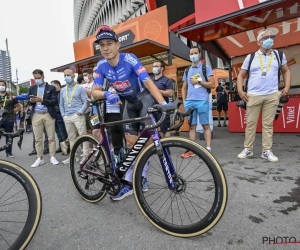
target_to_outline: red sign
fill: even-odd
[[[274,132],[300,132],[300,98],[290,98],[288,103],[284,104],[282,109],[277,120],[274,120]],[[236,106],[236,102],[229,102],[228,116],[230,117],[229,126],[229,132],[245,132],[246,124],[246,115],[247,115],[245,110]],[[260,115],[256,132],[262,132],[262,119],[261,115]]]
[[[227,0],[225,5],[223,0],[212,0],[213,4],[205,5],[205,7],[199,3],[203,1],[194,1],[197,3],[196,12],[196,19],[198,15],[198,20],[204,21],[204,19],[199,19],[201,15],[204,16],[208,6],[216,13],[212,16],[206,16],[205,19],[209,18],[211,22],[196,25],[182,30],[179,34],[191,40],[199,43],[216,39],[259,28],[266,27],[273,24],[283,22],[294,18],[298,18],[300,13],[300,0],[284,0],[278,1],[272,0],[261,2],[261,4],[253,7],[253,9],[250,7],[249,11],[238,11],[223,17],[216,11],[220,9],[226,8],[226,13],[229,10],[227,5],[232,6],[232,2],[236,3],[239,0]],[[215,20],[211,20],[211,18],[216,18]],[[243,2],[247,2],[243,0]]]
[[[257,38],[258,32],[265,28],[260,28],[258,29],[252,30],[241,33],[223,38],[218,39],[218,42],[228,55],[233,56],[237,56],[249,54],[259,49],[257,42]],[[268,29],[272,30],[273,34],[276,35],[274,48],[281,48],[289,46],[295,44],[300,44],[300,16],[299,18],[293,19],[268,26]],[[299,8],[299,15],[300,13],[300,6]]]
[[[209,4],[204,5],[204,1],[194,0],[195,6],[195,17],[196,23],[200,23],[209,20],[237,11],[244,8],[249,7],[266,1],[268,0],[226,0],[226,4],[224,4],[224,0],[209,0]]]

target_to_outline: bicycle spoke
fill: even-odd
[[[198,206],[200,208],[203,209],[196,204],[190,201],[190,199],[186,196],[186,199],[190,202],[191,205],[194,209],[196,213],[198,216],[201,219],[200,215],[198,213],[197,211],[193,205],[195,205]],[[184,196],[183,198],[185,198]],[[185,194],[186,195],[186,194]]]
[[[9,198],[0,203],[1,204],[8,200],[12,198],[16,195],[23,191],[26,191],[23,189],[21,190]]]
[[[202,164],[194,170],[189,176],[185,178],[186,180],[196,171],[202,166]],[[180,175],[182,173],[181,171]],[[184,169],[183,168],[183,170],[184,170]]]
[[[181,196],[179,196],[186,211],[186,213],[187,213],[189,218],[192,224],[192,221],[188,212],[187,211],[186,207],[183,201]]]
[[[213,204],[213,203],[206,200],[202,198],[188,192],[184,192],[186,193],[196,197],[207,202],[211,204]]]
[[[162,188],[144,197],[147,198],[153,195],[154,194],[155,194],[162,190]]]
[[[160,210],[168,200],[170,198],[166,199],[166,200],[162,205],[157,212],[157,214]],[[169,197],[170,197],[170,196],[169,195]]]
[[[180,211],[178,202],[177,197],[176,195],[175,195],[178,209],[180,217],[181,223],[183,225],[182,217]]]
[[[208,173],[210,173],[210,171],[209,171],[204,174],[197,177],[191,181],[188,182],[191,182],[207,174]],[[187,181],[187,178],[186,179]]]
[[[21,200],[9,203],[2,205],[0,207],[3,207],[9,205],[14,204],[18,202],[24,201],[25,200],[29,200],[27,198],[22,200]]]
[[[10,189],[11,191],[11,188],[19,181],[16,180],[14,184],[0,197],[0,201],[5,195],[5,194],[9,192]],[[0,203],[0,204],[1,205],[3,202]]]
[[[162,174],[158,175],[153,173],[148,170],[147,172],[148,176],[150,174],[152,174],[161,178],[165,179],[165,176],[161,175]]]
[[[169,189],[166,189],[159,197],[150,204],[150,206],[154,204],[157,200],[159,198]]]

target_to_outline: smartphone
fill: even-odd
[[[37,96],[33,95],[29,95],[29,98],[35,98]]]

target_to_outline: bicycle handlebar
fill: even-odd
[[[184,117],[191,115],[194,109],[190,108],[188,111],[184,112],[179,112],[179,108],[182,103],[181,101],[177,100],[171,105],[160,105],[158,104],[153,106],[153,108],[148,108],[148,113],[153,113],[160,112],[163,114],[162,115],[159,121],[158,121],[154,124],[145,126],[145,129],[152,129],[157,128],[162,124],[165,119],[167,115],[167,113],[169,113],[173,112],[172,117],[173,115],[172,120],[170,125],[174,125],[167,129],[167,131],[175,130],[181,127],[184,121]],[[179,119],[179,123],[175,124],[176,117],[180,118]]]
[[[13,138],[17,137],[21,137],[20,138],[17,144],[19,145],[17,146],[21,149],[23,138],[23,134],[25,130],[26,129],[19,129],[17,132],[13,133],[7,133],[3,131],[5,130],[0,130],[0,135],[5,137],[7,138],[7,142],[4,146],[0,147],[0,151],[2,151],[11,146],[13,141]]]

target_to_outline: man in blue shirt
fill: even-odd
[[[188,73],[184,72],[183,78],[182,93],[182,97],[184,105],[185,110],[188,110],[190,108],[194,108],[193,116],[192,116],[190,124],[189,139],[196,141],[196,136],[197,116],[199,116],[199,119],[204,131],[204,135],[206,143],[207,150],[211,151],[211,131],[209,123],[209,94],[207,89],[211,89],[215,87],[215,83],[212,70],[210,66],[206,65],[206,70],[207,82],[204,76],[202,70],[201,55],[199,47],[193,46],[190,50],[190,59],[192,63],[191,67],[188,68]],[[181,155],[182,158],[186,158],[190,157],[195,156],[194,152],[188,151]]]
[[[169,97],[172,97],[174,93],[172,81],[171,79],[164,76],[163,73],[165,69],[165,64],[163,61],[157,60],[153,63],[153,68],[152,73],[153,71],[154,76],[152,79],[155,84],[160,91],[164,98],[167,103],[169,102]],[[170,132],[166,130],[171,127],[170,126],[170,117],[168,116],[164,121],[160,127],[160,131],[163,133],[163,137],[170,137]],[[160,113],[154,113],[154,116],[156,121],[160,120],[162,114]],[[157,102],[155,99],[154,101],[155,105]]]
[[[224,111],[224,121],[223,125],[224,127],[228,126],[226,125],[228,106],[228,98],[229,86],[226,86],[225,83],[227,82],[223,78],[216,89],[217,97],[217,103],[218,121],[218,127],[221,127],[220,119],[222,110]]]
[[[119,52],[120,44],[115,33],[109,26],[104,25],[99,27],[96,33],[96,39],[95,43],[99,44],[101,53],[104,58],[98,62],[96,72],[96,77],[94,80],[94,84],[92,96],[97,99],[106,98],[109,103],[112,104],[118,103],[120,99],[119,95],[123,97],[126,102],[123,115],[123,119],[136,118],[146,115],[148,108],[153,106],[152,95],[156,101],[161,104],[167,104],[160,92],[149,76],[146,70],[142,65],[138,58],[133,54]],[[138,133],[143,124],[133,123],[135,124],[125,124],[124,129],[127,145],[128,147],[132,147],[136,142]],[[132,187],[126,185],[122,188],[117,196],[111,197],[114,200],[120,200],[133,193]],[[105,77],[113,87],[116,92],[104,91],[103,87]],[[133,163],[126,173],[125,179],[130,182],[132,182],[132,177],[134,164]],[[147,191],[148,189],[146,185],[146,173],[148,166],[146,163],[143,173],[143,190]]]
[[[86,128],[86,121],[84,113],[87,108],[86,102],[88,98],[87,94],[84,88],[80,85],[74,81],[75,76],[74,71],[70,69],[65,69],[64,74],[65,80],[67,84],[66,87],[61,90],[60,95],[60,99],[59,104],[61,116],[62,116],[64,121],[70,143],[71,151],[74,144],[78,134],[80,136],[87,133]],[[83,151],[84,155],[88,153],[88,149],[89,145],[83,144]],[[69,158],[68,158],[61,163],[65,164],[69,164]]]

